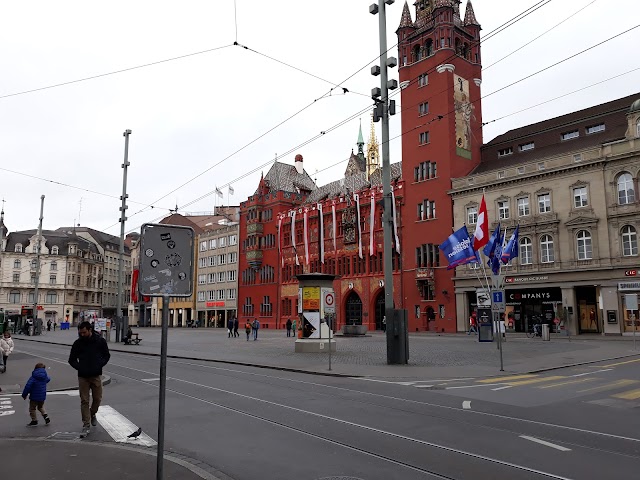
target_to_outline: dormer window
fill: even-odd
[[[23,252],[23,248],[22,244],[18,243],[15,245],[14,252],[17,253],[21,253]]]
[[[58,255],[59,253],[59,247],[57,246],[53,246],[51,250],[51,254],[54,255]]]
[[[502,149],[498,150],[498,157],[501,157],[513,154],[513,147],[509,147]]]
[[[579,132],[578,130],[574,130],[572,131],[563,133],[560,138],[564,141],[576,138],[580,137],[579,136]]]
[[[605,125],[606,124],[603,123],[591,126],[590,126],[586,128],[586,134],[592,134],[600,132],[605,131]]]
[[[530,142],[523,144],[519,145],[519,150],[522,152],[534,149],[535,145],[534,142]]]

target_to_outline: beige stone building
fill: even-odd
[[[228,319],[237,316],[238,262],[238,240],[239,226],[238,222],[228,222],[213,230],[202,233],[198,237],[197,290],[196,308],[198,313],[197,318],[200,326],[225,327]]]
[[[638,197],[638,179],[640,175],[640,93],[507,132],[483,146],[481,164],[470,176],[451,180],[455,225],[466,224],[471,236],[476,226],[479,205],[484,191],[491,233],[499,222],[508,239],[519,223],[519,256],[501,270],[505,273],[506,313],[515,331],[524,331],[539,318],[546,322],[558,318],[570,333],[632,334],[634,328],[631,314],[638,318],[638,311],[628,311],[626,301],[640,293],[638,234],[640,227],[640,205]],[[456,268],[455,287],[458,331],[467,330],[469,313],[477,308],[476,293],[485,270],[476,264]]]

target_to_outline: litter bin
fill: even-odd
[[[549,324],[542,324],[542,340],[545,341],[550,341],[550,328]]]
[[[493,328],[491,323],[480,323],[478,329],[478,342],[493,342]]]

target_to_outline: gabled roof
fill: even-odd
[[[279,191],[296,192],[301,189],[313,191],[316,187],[314,182],[304,169],[302,174],[299,174],[295,166],[279,162],[275,162],[264,177],[264,181],[272,192]],[[254,194],[259,194],[258,189]]]
[[[566,154],[624,138],[628,125],[626,115],[632,102],[639,97],[640,93],[632,95],[553,118],[511,130],[496,137],[481,148],[481,162],[472,174],[476,174],[497,169],[511,167],[556,155]],[[597,133],[587,134],[585,128],[604,123],[604,130]],[[562,140],[562,134],[578,130],[578,137],[570,140]],[[532,141],[534,145],[532,149],[520,152],[519,147]],[[508,155],[499,156],[498,151],[511,147],[512,153]]]
[[[373,186],[382,185],[382,179],[381,170],[377,169],[367,181],[366,171],[364,172],[335,181],[319,187],[310,194],[305,203],[314,203],[329,198],[334,198],[349,193],[354,193]],[[391,164],[391,180],[400,179],[402,174],[401,162]]]

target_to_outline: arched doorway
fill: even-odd
[[[382,330],[382,321],[385,314],[385,291],[383,287],[379,292],[375,302],[375,325],[376,330]]]
[[[351,291],[346,301],[345,322],[348,325],[362,325],[362,302],[359,296],[355,291]]]

